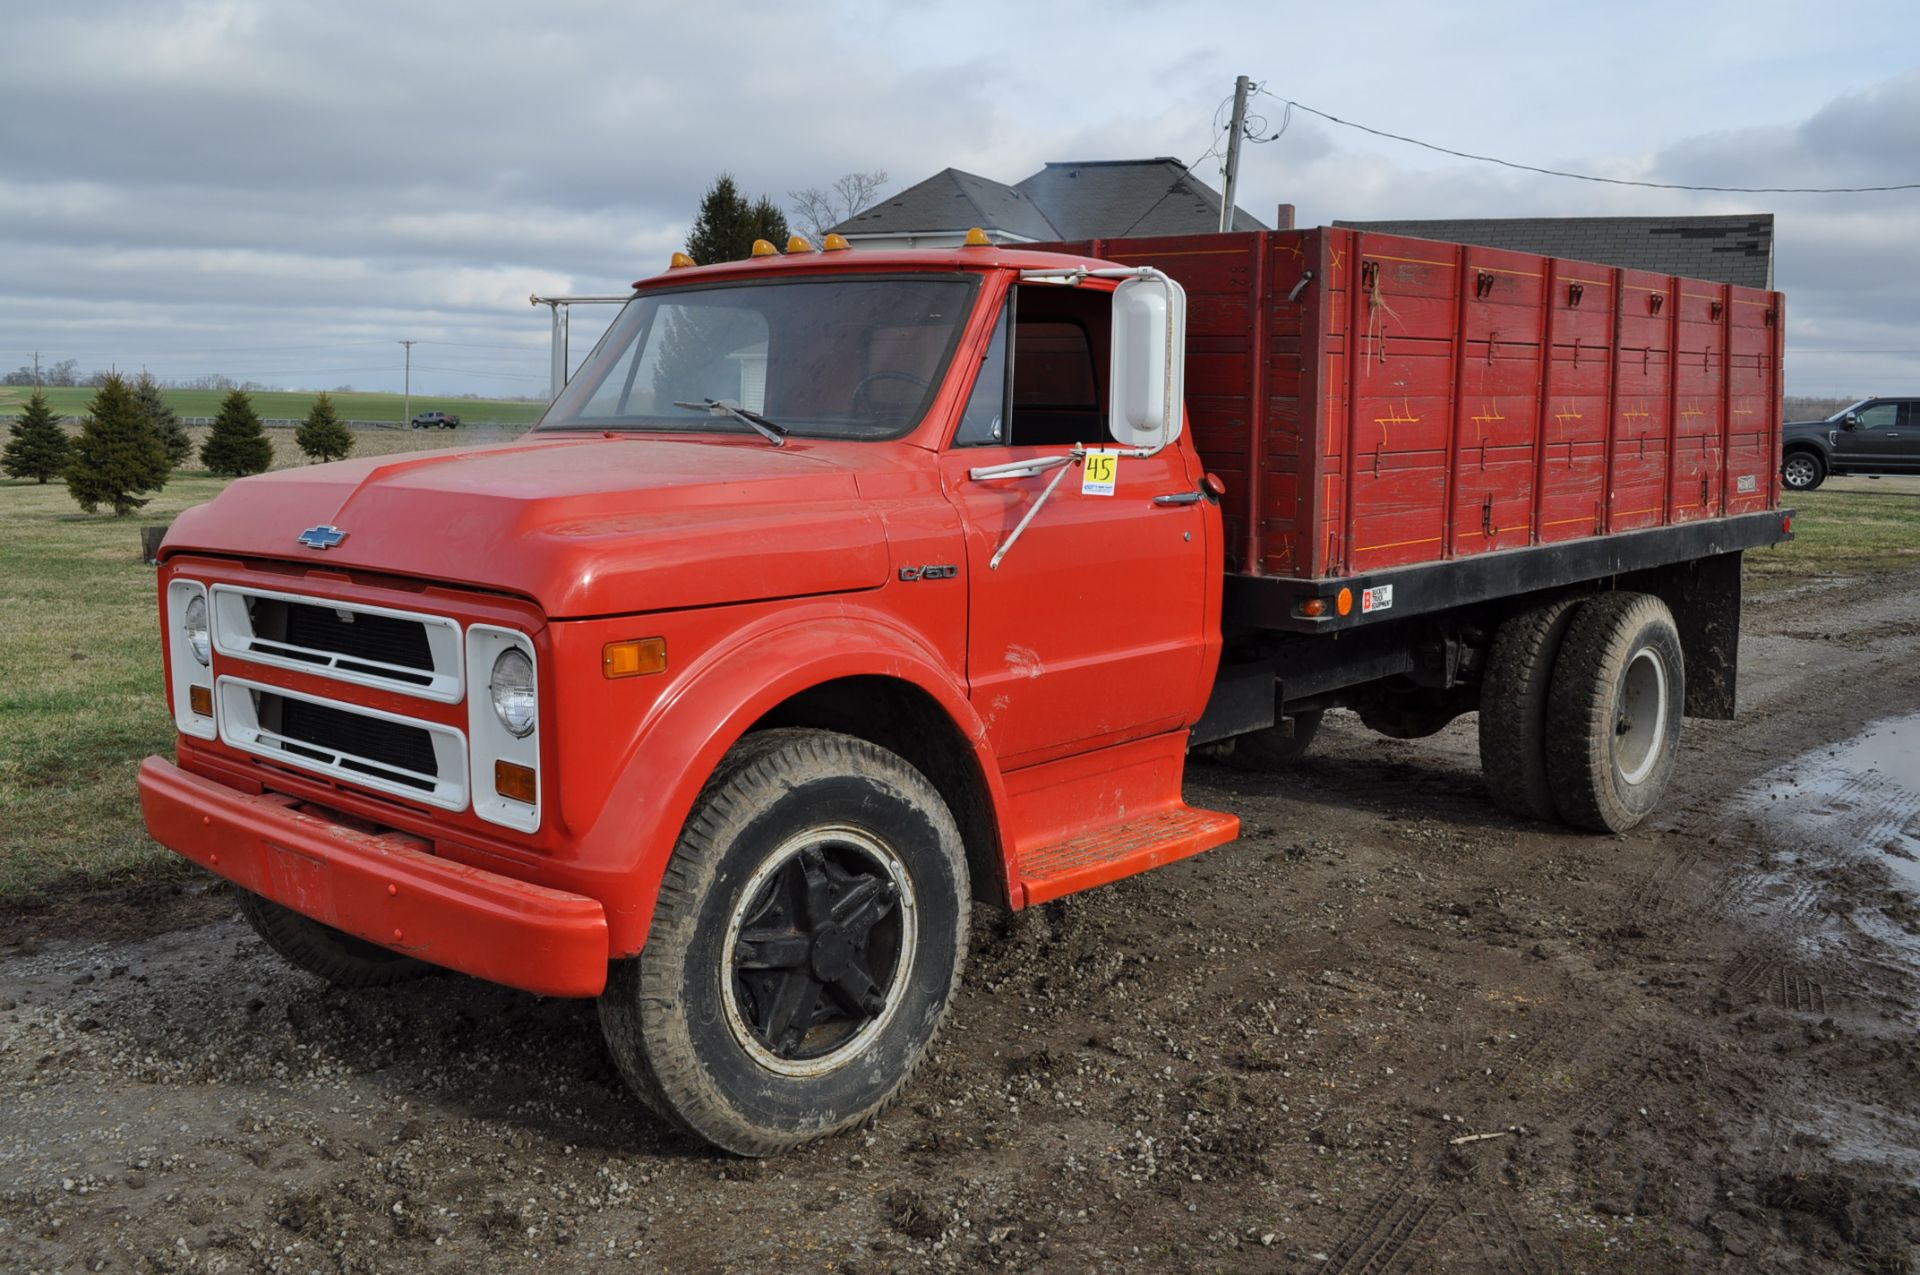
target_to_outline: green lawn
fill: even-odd
[[[532,424],[545,409],[545,401],[496,400],[413,396],[410,403],[413,414],[436,409],[461,416],[463,423]],[[408,419],[402,395],[352,392],[332,395],[337,413],[342,419],[402,423]],[[256,411],[265,419],[304,419],[317,394],[309,391],[262,391],[250,393]],[[225,397],[225,391],[163,389],[163,397],[182,417],[212,417]],[[81,388],[53,388],[45,391],[52,409],[60,415],[84,415],[96,390]],[[32,387],[0,387],[0,417],[16,416],[33,392]]]
[[[168,870],[172,856],[145,837],[132,780],[141,757],[170,749],[174,730],[165,707],[156,618],[155,571],[140,560],[140,525],[163,521],[219,492],[222,480],[178,475],[144,510],[127,518],[80,513],[62,485],[0,481],[0,724],[6,743],[0,750],[0,898],[15,897],[66,876],[103,879]]]
[[[1762,592],[1826,579],[1845,578],[1920,566],[1920,491],[1899,490],[1913,480],[1888,480],[1887,490],[1861,491],[1866,479],[1833,480],[1824,488],[1791,497],[1789,502],[1796,510],[1793,541],[1771,548],[1752,551],[1746,557],[1748,592]]]

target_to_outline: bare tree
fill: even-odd
[[[796,221],[807,235],[817,243],[833,226],[874,205],[880,190],[890,179],[884,169],[848,173],[836,180],[828,191],[811,187],[789,192],[790,204]]]

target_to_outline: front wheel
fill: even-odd
[[[1797,491],[1809,491],[1821,486],[1827,473],[1825,464],[1817,454],[1805,451],[1796,451],[1785,457],[1782,468],[1782,482],[1787,489]]]
[[[900,757],[863,740],[816,730],[776,730],[752,735],[728,755],[694,809],[668,867],[645,948],[637,958],[615,963],[599,1005],[604,1034],[623,1077],[658,1114],[684,1130],[737,1155],[766,1156],[848,1128],[873,1115],[897,1092],[926,1055],[957,987],[965,957],[970,896],[963,845],[953,818],[928,780]]]

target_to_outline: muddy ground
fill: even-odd
[[[281,965],[203,886],[63,910],[18,930],[0,962],[0,1268],[9,1271],[549,1271],[596,1263],[632,1270],[1773,1271],[1908,1269],[1920,1238],[1920,821],[1920,574],[1778,594],[1749,606],[1740,721],[1690,724],[1675,788],[1659,816],[1624,838],[1576,836],[1499,817],[1483,800],[1470,717],[1433,740],[1398,744],[1332,718],[1314,754],[1287,777],[1254,778],[1196,763],[1190,797],[1243,815],[1244,840],[1190,862],[1015,917],[979,916],[966,986],[933,1063],[871,1129],[768,1163],[729,1161],[668,1136],[629,1098],[606,1058],[590,1003],[549,1001],[450,976],[376,993],[337,993]]]

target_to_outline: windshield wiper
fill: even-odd
[[[776,446],[784,446],[788,431],[777,423],[757,413],[747,410],[730,400],[716,400],[710,398],[697,401],[674,401],[674,406],[688,409],[705,410],[711,415],[732,417],[743,422]]]

